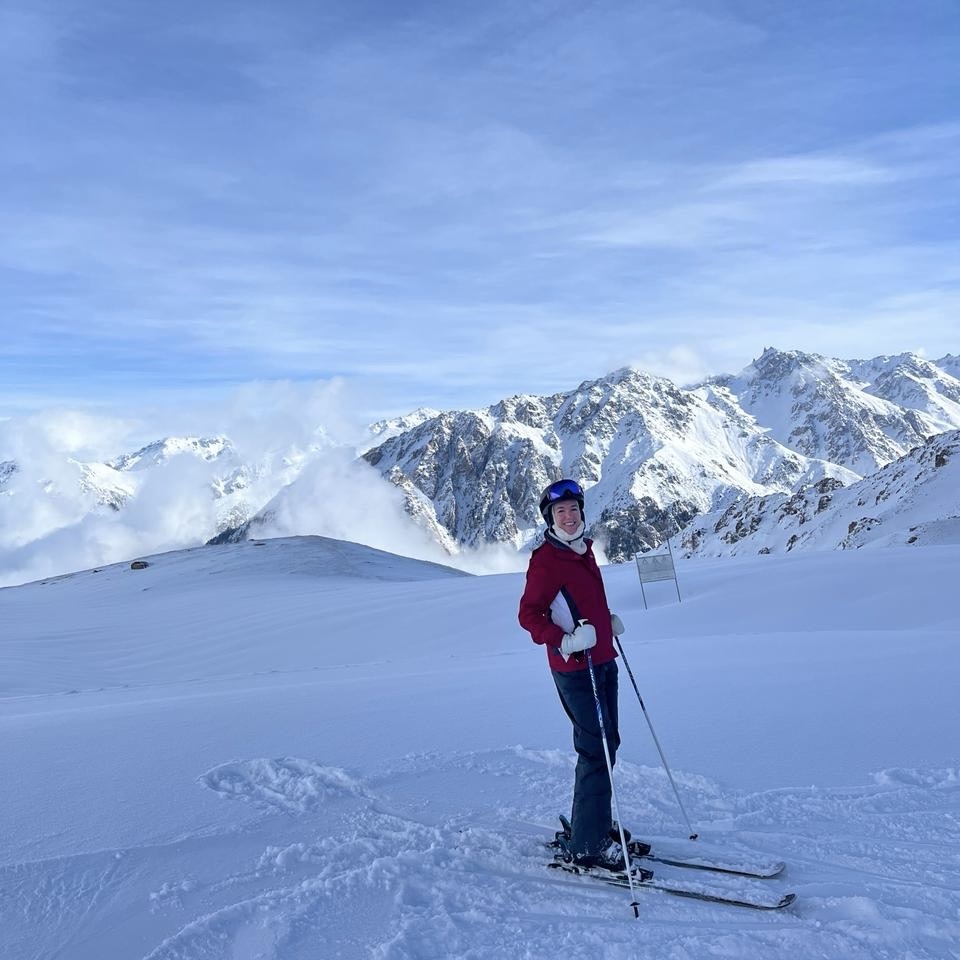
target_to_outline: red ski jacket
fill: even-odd
[[[583,556],[565,546],[561,546],[548,539],[533,551],[528,566],[525,589],[520,601],[518,618],[522,627],[529,632],[534,642],[546,646],[550,668],[555,671],[568,672],[587,668],[584,655],[573,655],[566,661],[559,649],[562,638],[580,620],[587,619],[596,629],[597,644],[590,650],[592,661],[597,665],[613,660],[617,655],[613,645],[611,618],[601,574],[593,553],[591,540],[586,540],[587,550]]]

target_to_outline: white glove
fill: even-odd
[[[573,654],[595,647],[596,642],[596,631],[594,626],[582,619],[572,633],[564,635],[561,645],[561,652],[567,659]]]
[[[615,614],[611,612],[611,624],[613,635],[618,637],[624,633],[625,629],[623,624],[619,617]]]

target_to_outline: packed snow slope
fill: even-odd
[[[788,861],[783,877],[770,881],[710,880],[733,892],[758,885],[799,896],[787,911],[760,913],[640,891],[640,920],[634,919],[626,892],[554,875],[543,866],[558,812],[568,812],[574,762],[570,732],[540,650],[515,623],[522,574],[476,577],[320,537],[214,546],[152,557],[144,570],[124,564],[0,590],[0,904],[0,956],[5,960],[295,960],[322,958],[755,958],[761,960],[957,957],[960,932],[960,723],[957,584],[960,547],[944,546],[681,562],[679,604],[672,582],[648,585],[646,610],[632,564],[604,568],[611,606],[625,622],[624,648],[699,839],[693,844],[625,672],[621,670],[621,751],[616,773],[623,818],[634,832],[668,851],[700,846]]]

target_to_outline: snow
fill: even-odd
[[[612,606],[626,623],[624,647],[689,816],[702,838],[693,844],[625,672],[621,671],[622,748],[616,775],[622,815],[633,832],[672,852],[700,847],[789,864],[775,881],[708,880],[732,890],[796,891],[798,900],[786,910],[766,914],[640,891],[640,920],[634,919],[626,892],[556,876],[542,865],[558,812],[568,812],[573,766],[570,731],[540,651],[515,622],[523,574],[478,577],[340,541],[309,537],[205,547],[155,556],[139,571],[126,563],[0,590],[0,904],[0,956],[6,960],[398,958],[914,958],[956,958],[960,932],[960,777],[956,583],[960,545],[678,562],[682,604],[670,582],[648,585],[645,610],[632,563],[603,570]]]

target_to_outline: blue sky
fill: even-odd
[[[359,416],[487,405],[515,392],[554,393],[629,363],[682,381],[740,369],[768,345],[850,358],[915,350],[934,358],[960,350],[960,8],[954,0],[603,2],[272,2],[104,2],[6,0],[0,12],[0,145],[0,418],[55,407],[123,412],[144,403],[200,408],[251,382],[342,383]]]

